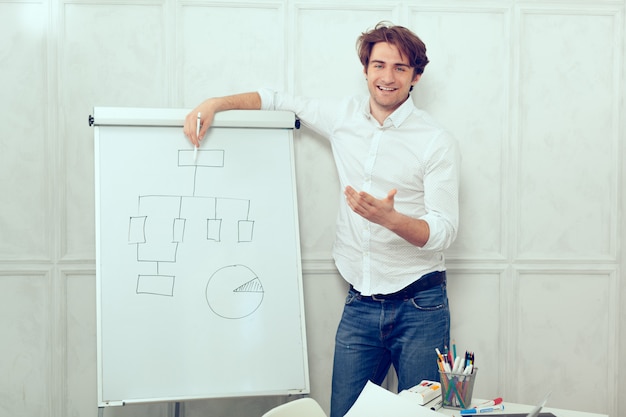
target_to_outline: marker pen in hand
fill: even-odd
[[[197,115],[196,132],[196,136],[198,141],[199,141],[199,138],[198,138],[200,130],[201,124],[201,114],[200,111]],[[197,160],[197,153],[199,144],[199,142],[198,145],[194,146],[194,164]]]

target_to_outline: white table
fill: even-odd
[[[531,405],[526,405],[504,402],[504,410],[498,410],[490,413],[479,414],[475,416],[489,417],[490,414],[505,414],[528,413],[535,407]],[[601,414],[584,412],[544,407],[541,412],[551,412],[557,417],[609,417],[605,414]],[[461,417],[459,410],[442,408],[436,411],[449,416]],[[474,399],[473,404],[478,404],[486,400]]]

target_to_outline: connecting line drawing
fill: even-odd
[[[250,199],[195,195],[196,185],[199,168],[224,168],[225,150],[206,150],[198,151],[198,158],[194,160],[192,151],[178,150],[178,168],[191,166],[194,170],[193,191],[192,195],[138,195],[137,214],[129,218],[128,245],[136,245],[136,259],[138,263],[154,265],[154,272],[146,274],[139,274],[137,278],[136,293],[169,297],[174,297],[176,275],[159,274],[159,265],[165,263],[176,264],[179,247],[184,244],[186,236],[195,242],[201,240],[209,244],[228,244],[253,242],[255,221],[250,218]],[[254,312],[259,306],[263,298],[263,287],[259,279],[251,269],[242,265],[221,268],[212,275],[207,284],[206,297],[210,308],[219,316],[225,318],[242,318]],[[230,288],[233,293],[227,296],[224,288]],[[234,303],[229,305],[228,298]]]

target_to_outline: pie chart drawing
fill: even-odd
[[[207,284],[205,293],[207,302],[211,310],[219,316],[228,319],[238,319],[246,317],[255,312],[261,304],[264,296],[264,290],[261,281],[251,269],[243,265],[231,265],[219,269],[211,276]]]

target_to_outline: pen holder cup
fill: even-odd
[[[474,368],[472,373],[467,375],[460,373],[440,372],[440,379],[442,390],[442,406],[445,408],[463,409],[470,408],[475,380],[478,369]]]

